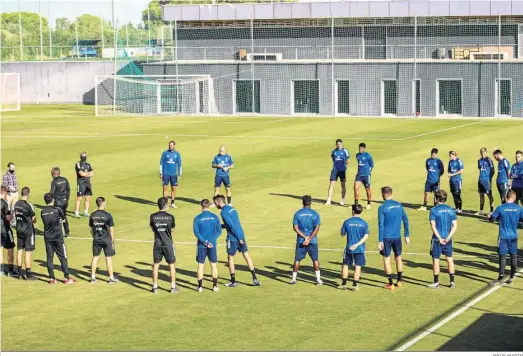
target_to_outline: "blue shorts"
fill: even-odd
[[[440,185],[440,183],[438,182],[432,182],[426,181],[425,185],[425,189],[424,192],[427,193],[434,193],[438,191],[439,191]]]
[[[461,194],[462,185],[462,181],[460,180],[455,180],[457,181],[450,180],[449,183],[451,193],[456,194]]]
[[[395,257],[397,257],[401,256],[402,252],[402,242],[401,238],[394,239],[390,239],[384,238],[383,243],[384,246],[383,250],[379,252],[385,257],[389,257],[391,254],[391,252],[394,252]]]
[[[502,200],[506,200],[506,196],[509,189],[508,183],[497,183],[497,188],[500,196]]]
[[[231,185],[229,176],[215,176],[215,187],[218,188],[223,184],[224,184],[226,188],[230,188]]]
[[[217,256],[217,248],[218,247],[214,246],[211,248],[204,247],[202,246],[198,246],[197,248],[197,252],[196,261],[201,264],[205,263],[206,258],[208,258],[210,263],[216,263],[218,259]]]
[[[312,261],[318,261],[319,254],[318,249],[318,245],[316,244],[310,244],[306,246],[302,245],[301,243],[297,243],[296,246],[295,257],[295,261],[298,262],[304,259],[307,255],[307,253],[310,257]]]
[[[331,172],[330,177],[330,181],[337,181],[338,179],[339,178],[341,182],[346,182],[346,171],[344,170],[339,170],[333,169]]]
[[[491,185],[490,181],[480,180],[482,181],[478,181],[478,193],[483,194],[491,194]]]
[[[177,179],[177,175],[162,175],[162,180],[163,186],[168,186],[169,184],[172,186],[177,186],[178,184]]]
[[[498,251],[499,255],[503,256],[507,254],[516,255],[517,255],[517,248],[518,240],[517,238],[515,239],[499,239],[498,246]]]
[[[430,254],[434,259],[438,259],[440,258],[442,254],[448,257],[452,257],[453,253],[452,246],[452,240],[450,240],[447,244],[443,245],[436,239],[432,239],[431,242]]]
[[[356,176],[355,181],[356,182],[361,182],[365,187],[366,188],[370,188],[371,186],[371,177],[370,175],[368,176]]]
[[[365,253],[354,253],[348,248],[346,248],[344,252],[343,260],[343,264],[346,265],[350,266],[354,265],[359,266],[365,266],[366,262]]]
[[[248,252],[248,248],[245,239],[243,244],[241,244],[237,241],[229,240],[228,239],[226,243],[227,245],[227,254],[230,256],[234,256],[237,252],[244,253]]]

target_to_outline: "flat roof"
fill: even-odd
[[[263,20],[286,19],[335,18],[395,17],[432,16],[438,17],[453,16],[523,16],[523,0],[392,0],[388,1],[377,0],[356,1],[331,1],[287,3],[279,2],[270,3],[202,5],[166,5],[162,7],[164,21],[206,21]]]

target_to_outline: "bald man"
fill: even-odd
[[[218,155],[215,156],[212,162],[212,167],[216,169],[215,181],[215,185],[214,196],[220,195],[219,194],[222,183],[226,189],[227,203],[232,206],[232,197],[230,179],[230,169],[234,168],[233,158],[227,153],[226,146],[220,146]]]

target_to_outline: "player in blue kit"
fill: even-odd
[[[442,254],[446,256],[448,267],[448,271],[450,279],[450,288],[455,288],[455,267],[452,255],[452,239],[457,229],[457,216],[455,210],[445,204],[447,199],[447,194],[443,189],[435,193],[437,205],[431,210],[429,219],[433,235],[432,234],[430,253],[433,259],[433,270],[434,282],[427,287],[435,289],[439,287],[440,262],[440,258]]]
[[[311,195],[304,195],[302,199],[303,208],[296,212],[293,218],[293,228],[297,235],[295,255],[295,260],[293,268],[291,285],[295,285],[298,271],[300,267],[300,263],[306,256],[308,254],[313,262],[313,266],[315,271],[317,285],[322,285],[323,281],[321,280],[319,259],[318,252],[317,234],[320,228],[321,223],[319,214],[311,208],[312,200]]]
[[[356,155],[356,159],[358,163],[358,168],[354,184],[354,194],[355,204],[359,204],[359,190],[361,185],[363,184],[366,190],[367,196],[367,203],[366,210],[371,208],[372,193],[371,186],[371,174],[374,167],[373,157],[366,151],[366,143],[359,143],[359,151]]]
[[[331,202],[335,184],[339,177],[341,185],[341,196],[340,205],[343,206],[346,193],[346,176],[347,166],[350,161],[350,155],[347,149],[343,148],[341,139],[336,139],[336,147],[331,153],[331,158],[333,163],[333,167],[331,171],[329,188],[328,193],[328,197],[325,205],[330,205]]]
[[[440,178],[444,173],[444,166],[442,161],[438,157],[438,149],[434,147],[431,151],[431,157],[426,160],[427,179],[425,183],[424,198],[423,206],[418,209],[419,211],[423,211],[427,210],[428,199],[430,194],[433,193],[435,194],[440,188]]]
[[[193,232],[197,239],[197,253],[196,260],[198,264],[197,274],[198,282],[198,286],[197,291],[202,293],[203,289],[204,265],[206,259],[208,259],[210,263],[213,282],[213,291],[217,292],[219,289],[217,285],[218,276],[217,261],[217,239],[221,234],[221,226],[219,217],[209,211],[210,203],[208,199],[205,199],[200,202],[202,212],[194,218],[193,225]]]
[[[518,223],[523,221],[523,208],[516,204],[516,193],[512,190],[507,191],[507,202],[497,207],[493,213],[489,214],[489,218],[491,222],[495,221],[499,221],[498,249],[499,259],[499,274],[498,279],[490,283],[492,285],[499,285],[503,283],[511,284],[514,282],[517,266],[517,259],[518,227]],[[511,268],[510,277],[505,281],[503,281],[506,265],[506,255],[510,254]]]
[[[215,188],[213,197],[219,195],[220,188],[222,184],[225,186],[227,199],[227,202],[230,206],[232,203],[232,196],[230,178],[230,169],[234,169],[234,163],[232,158],[226,151],[226,147],[222,145],[219,149],[219,154],[214,157],[212,163],[212,167],[216,169],[215,182],[214,186]],[[213,205],[210,207],[214,207],[214,203]]]
[[[497,149],[493,153],[494,157],[498,163],[498,173],[496,181],[497,188],[501,199],[502,203],[506,203],[506,194],[509,188],[510,166],[511,168],[509,161],[505,158],[504,158],[501,150]]]
[[[176,145],[174,141],[169,142],[168,150],[164,151],[161,156],[159,170],[160,168],[160,179],[162,180],[163,190],[163,196],[166,197],[168,196],[168,190],[170,184],[171,186],[171,207],[177,208],[176,203],[175,205],[176,192],[178,184],[178,175],[181,179],[182,173],[182,160],[181,156],[179,152],[174,149]]]
[[[355,291],[358,290],[358,283],[361,276],[361,267],[365,265],[366,261],[365,256],[365,252],[366,248],[365,243],[368,238],[369,232],[369,228],[368,223],[363,220],[360,216],[363,211],[363,207],[359,204],[354,204],[352,207],[352,217],[346,220],[343,224],[341,230],[341,236],[347,238],[343,259],[342,272],[342,289],[347,289],[346,285],[349,272],[349,266],[355,265],[355,269],[353,283],[351,290]]]
[[[456,212],[458,214],[462,213],[462,208],[463,204],[461,196],[462,188],[462,174],[464,170],[464,165],[462,160],[457,157],[457,151],[449,151],[449,156],[448,171],[450,190],[454,200]]]
[[[223,222],[222,227],[226,229],[227,233],[226,243],[227,247],[228,264],[231,277],[230,282],[224,285],[228,287],[236,287],[235,267],[234,257],[238,251],[243,255],[253,279],[253,283],[256,287],[261,285],[257,278],[253,262],[249,254],[244,232],[240,222],[237,210],[230,205],[225,205],[225,197],[222,195],[218,195],[214,197],[214,203],[217,208],[221,210],[221,215]]]
[[[523,207],[523,167],[522,156],[523,154],[521,150],[516,151],[515,159],[516,161],[512,167],[510,173],[510,177],[512,181],[511,185],[511,189],[516,193],[516,204],[519,202]]]
[[[401,238],[401,225],[403,221],[405,241],[407,245],[410,241],[409,221],[402,204],[392,199],[392,189],[389,187],[382,187],[381,191],[384,202],[378,209],[379,239],[379,249],[384,261],[384,267],[388,282],[384,287],[390,290],[394,290],[394,287],[401,287],[403,280],[402,243]],[[394,252],[396,262],[397,278],[397,283],[393,285],[392,276],[392,270],[390,260],[391,252]]]
[[[473,215],[477,216],[484,215],[485,195],[489,197],[490,212],[493,212],[494,208],[494,200],[492,192],[492,179],[495,173],[494,168],[494,164],[490,157],[488,157],[487,152],[487,148],[483,147],[480,150],[481,157],[478,161],[479,178],[478,179],[478,192],[480,195],[480,210]]]

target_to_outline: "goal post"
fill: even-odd
[[[97,75],[95,79],[95,110],[97,116],[120,115],[162,116],[179,115],[219,115],[215,99],[213,79],[208,75]]]
[[[0,73],[0,111],[20,111],[20,73]]]

